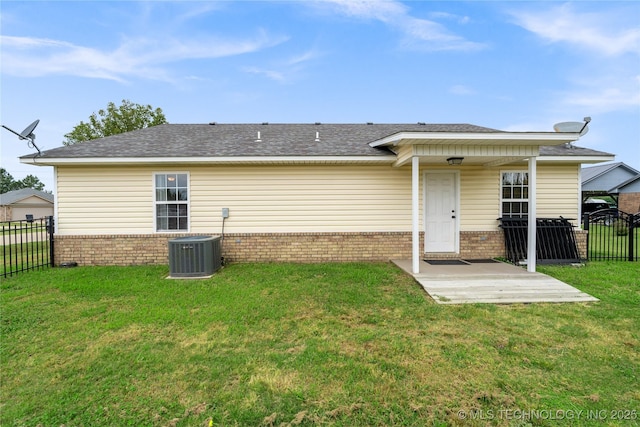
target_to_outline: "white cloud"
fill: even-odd
[[[323,55],[316,50],[312,49],[297,55],[296,55],[281,61],[273,62],[268,68],[263,66],[253,66],[243,67],[242,71],[252,74],[263,75],[272,80],[282,83],[288,83],[296,79],[305,68],[307,63]]]
[[[575,88],[562,94],[565,105],[570,106],[581,107],[590,114],[612,112],[612,111],[637,110],[640,106],[640,75],[636,74],[611,73],[613,74],[589,79],[585,78],[573,81]]]
[[[287,80],[287,79],[284,73],[280,71],[263,68],[253,66],[251,67],[243,67],[241,71],[252,74],[263,75],[272,80],[283,83]]]
[[[335,11],[344,15],[363,19],[378,20],[404,35],[402,43],[403,47],[411,49],[430,51],[441,51],[452,50],[467,51],[484,49],[486,44],[470,41],[450,31],[443,25],[434,21],[412,16],[408,7],[397,1],[384,1],[324,0],[320,3],[332,6]],[[465,24],[468,20],[463,19]],[[440,16],[436,14],[431,16]]]
[[[604,11],[597,13],[586,12],[588,5],[565,4],[510,12],[516,24],[529,31],[547,42],[567,47],[562,54],[575,62],[575,69],[566,72],[566,89],[557,92],[554,110],[563,111],[581,110],[588,114],[592,114],[632,110],[640,107],[640,78],[638,74],[638,65],[640,58],[640,28],[637,24],[637,14],[640,8],[632,3],[614,3]]]
[[[77,45],[63,41],[30,37],[0,36],[0,43],[3,53],[2,72],[13,75],[34,77],[54,74],[61,75],[70,75],[91,78],[108,79],[123,82],[132,77],[160,80],[170,80],[169,74],[164,65],[187,59],[209,59],[250,53],[282,43],[287,38],[271,36],[264,31],[259,31],[256,36],[242,40],[233,40],[211,37],[194,40],[184,40],[168,37],[163,39],[125,38],[116,49],[110,51],[92,47]]]
[[[625,7],[617,9],[612,8],[607,12],[592,13],[575,11],[573,4],[569,3],[545,9],[512,11],[511,14],[515,20],[516,24],[552,43],[565,43],[591,54],[595,53],[607,56],[616,56],[628,53],[640,54],[640,28],[637,24],[637,8],[629,10]],[[631,12],[636,14],[634,19],[627,25],[622,24],[630,17],[624,16]]]
[[[453,85],[449,90],[449,92],[455,95],[467,96],[468,95],[473,95],[477,92],[476,91],[464,85]]]

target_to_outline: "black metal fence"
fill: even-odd
[[[589,260],[640,261],[640,214],[630,214],[614,209],[606,209],[583,215],[583,229],[587,231],[587,251]]]
[[[568,264],[581,262],[576,240],[574,228],[570,220],[561,218],[536,218],[536,259],[539,264]],[[504,217],[499,219],[501,223],[500,227],[504,230],[506,255],[508,260],[516,265],[527,259],[528,234],[528,218],[514,217]]]
[[[54,225],[53,216],[42,218],[5,222],[1,223],[2,231],[2,259],[0,275],[5,277],[30,270],[54,266]]]

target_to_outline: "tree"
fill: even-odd
[[[0,168],[0,195],[10,191],[17,190],[25,188],[31,188],[36,190],[43,191],[45,186],[38,178],[32,175],[28,175],[22,180],[15,180],[13,176],[4,168]]]
[[[155,109],[150,105],[143,106],[124,99],[118,108],[113,102],[109,102],[106,110],[100,109],[96,115],[95,111],[89,118],[87,123],[82,121],[74,127],[72,131],[64,135],[66,139],[63,144],[68,145],[140,129],[158,125],[168,123],[160,107]]]
[[[17,182],[20,182],[21,188],[31,188],[36,190],[43,191],[45,186],[38,178],[32,175],[28,175],[22,180]]]

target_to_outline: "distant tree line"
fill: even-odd
[[[3,194],[7,192],[26,188],[30,188],[41,191],[44,191],[45,184],[40,181],[36,176],[31,175],[27,175],[24,179],[20,180],[15,180],[13,176],[4,168],[0,168],[0,194]]]

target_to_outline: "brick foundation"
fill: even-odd
[[[371,233],[346,233],[228,234],[224,236],[223,255],[227,262],[310,262],[386,261],[396,258],[411,258],[411,233],[379,232]],[[56,235],[55,240],[56,263],[74,261],[81,265],[125,265],[168,264],[168,241],[187,234],[149,234],[151,235],[69,236]]]
[[[387,261],[391,259],[411,259],[411,232],[366,232],[364,233],[298,233],[276,234],[265,233],[249,234],[225,234],[223,245],[223,256],[227,262],[301,262],[306,263],[325,262],[376,261]],[[55,255],[56,263],[75,261],[80,265],[127,265],[168,264],[168,241],[187,234],[150,234],[148,235],[108,235],[55,236]],[[505,257],[503,231],[485,231],[461,232],[460,240],[461,254],[427,254],[431,258],[451,258],[478,259]],[[576,234],[580,255],[586,256],[586,232],[577,229]],[[423,235],[420,246],[423,247]]]
[[[500,257],[504,257],[505,253],[504,234],[502,230],[497,231],[479,231],[461,232],[460,239],[461,258],[466,259],[484,259]]]
[[[588,232],[580,229],[575,230],[577,249],[578,247],[578,254],[582,260],[587,260],[587,240]]]

